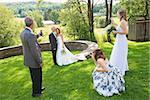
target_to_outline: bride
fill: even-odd
[[[64,43],[63,35],[61,33],[59,28],[56,28],[57,43],[57,47],[56,58],[57,64],[60,66],[66,65],[76,62],[80,60],[85,60],[86,59],[84,55],[73,55],[66,47]]]

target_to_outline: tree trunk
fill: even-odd
[[[146,4],[145,7],[146,10],[145,19],[148,19],[149,15],[147,14],[149,14],[148,1],[149,0],[146,0],[145,3]]]
[[[93,32],[93,28],[92,27],[93,25],[92,24],[93,20],[92,15],[93,11],[92,13],[92,4],[91,0],[88,0],[88,14],[89,26],[90,28],[89,29],[90,33]]]
[[[111,21],[110,19],[112,16],[112,8],[113,0],[111,0],[110,5],[110,9],[108,22],[110,25]]]
[[[93,4],[94,6],[93,2],[94,4],[94,0],[90,1],[92,0],[88,0],[88,14],[89,26],[90,36],[91,40],[94,40],[94,23],[93,25],[94,21],[93,10]]]
[[[92,33],[93,35],[94,31],[94,20],[93,11],[93,7],[94,3],[93,5],[94,1],[95,0],[92,0],[91,9],[91,20],[90,18],[91,25],[90,23],[91,27],[90,30],[91,28],[90,33]]]
[[[106,12],[106,19],[105,26],[109,25],[108,24],[108,16],[109,14],[108,9],[108,5],[107,0],[105,0]]]
[[[77,0],[78,8],[78,9],[81,15],[82,14],[83,16],[82,8],[81,10],[81,5],[79,1],[80,0]],[[84,22],[85,24],[86,22],[84,16],[82,18]]]
[[[106,26],[111,23],[110,17],[111,19],[112,16],[112,8],[113,0],[110,1],[110,4],[106,3],[109,1],[107,0],[105,0],[106,10],[106,22],[105,26]]]

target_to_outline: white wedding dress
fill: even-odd
[[[127,39],[125,34],[118,34],[116,35],[116,39],[112,52],[111,53],[110,60],[110,64],[114,66],[118,67],[122,74],[123,75],[125,75],[125,71],[129,70],[128,69],[128,63],[127,59],[128,51],[128,46]],[[121,27],[119,26],[117,26],[116,30],[120,32],[122,32],[123,31]]]
[[[58,65],[61,66],[71,64],[80,60],[86,60],[86,57],[83,55],[77,54],[79,55],[74,55],[67,49],[65,45],[64,46],[63,48],[63,42],[61,38],[61,36],[57,36],[57,47],[56,60]]]

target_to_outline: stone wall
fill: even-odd
[[[91,52],[95,49],[99,47],[98,46],[96,43],[88,41],[69,41],[71,42],[67,41],[69,42],[65,42],[66,47],[70,50],[74,50],[83,51],[80,53],[84,53],[85,56],[88,56],[90,53]],[[0,59],[1,59],[13,56],[22,55],[22,46],[14,46],[10,47],[0,48]],[[50,51],[51,49],[50,43],[41,43],[40,46],[42,51]]]

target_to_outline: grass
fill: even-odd
[[[23,56],[17,56],[4,59],[0,60],[0,100],[55,100],[148,100],[150,89],[149,91],[150,74],[149,70],[150,66],[150,59],[149,61],[150,54],[149,49],[150,51],[150,42],[133,42],[129,41],[129,48],[128,57],[129,67],[130,71],[126,74],[125,78],[126,84],[126,91],[122,93],[120,94],[122,95],[115,95],[112,97],[104,97],[99,95],[96,91],[91,88],[93,88],[92,77],[91,75],[94,68],[95,67],[92,60],[90,59],[87,60],[82,62],[77,62],[68,66],[60,67],[53,65],[51,53],[49,52],[44,52],[42,53],[43,57],[43,84],[46,88],[45,92],[42,97],[38,98],[32,98],[31,93],[31,81],[29,71],[23,64]],[[111,44],[107,43],[103,43],[103,41],[106,40],[106,35],[98,35],[103,32],[101,28],[95,28],[96,38],[98,41],[99,47],[103,47],[103,50],[107,56],[109,58],[113,46]],[[47,25],[44,27],[39,28],[35,29],[37,34],[40,30],[43,30],[44,36],[43,38],[40,38],[40,42],[48,42],[48,36],[51,31],[51,27],[54,25]],[[70,38],[65,37],[65,40],[69,40]],[[74,51],[73,53],[78,53],[78,51]],[[56,27],[61,27],[58,25],[56,25]],[[116,18],[115,20],[117,22],[118,22]],[[63,30],[63,27],[60,28]]]
[[[46,88],[45,92],[44,92],[43,96],[42,96],[38,98],[33,98],[31,95],[31,81],[28,68],[24,67],[23,62],[23,56],[17,56],[4,59],[0,60],[0,100],[148,100],[149,96],[148,92],[150,92],[149,89],[149,85],[148,85],[150,80],[149,77],[149,61],[150,51],[149,53],[150,46],[150,42],[129,42],[129,50],[128,57],[129,67],[130,71],[126,74],[125,78],[126,84],[126,91],[122,93],[120,94],[122,95],[115,95],[112,97],[104,97],[99,95],[96,91],[92,89],[93,85],[92,81],[92,77],[91,75],[94,68],[95,67],[92,60],[90,59],[87,60],[82,62],[77,62],[68,66],[60,67],[53,65],[51,53],[49,52],[43,52],[42,54],[44,63],[43,70],[43,84]],[[103,50],[109,59],[109,57],[112,49],[112,45],[108,43],[105,43],[104,46]],[[78,53],[78,51],[74,51],[73,53]]]

